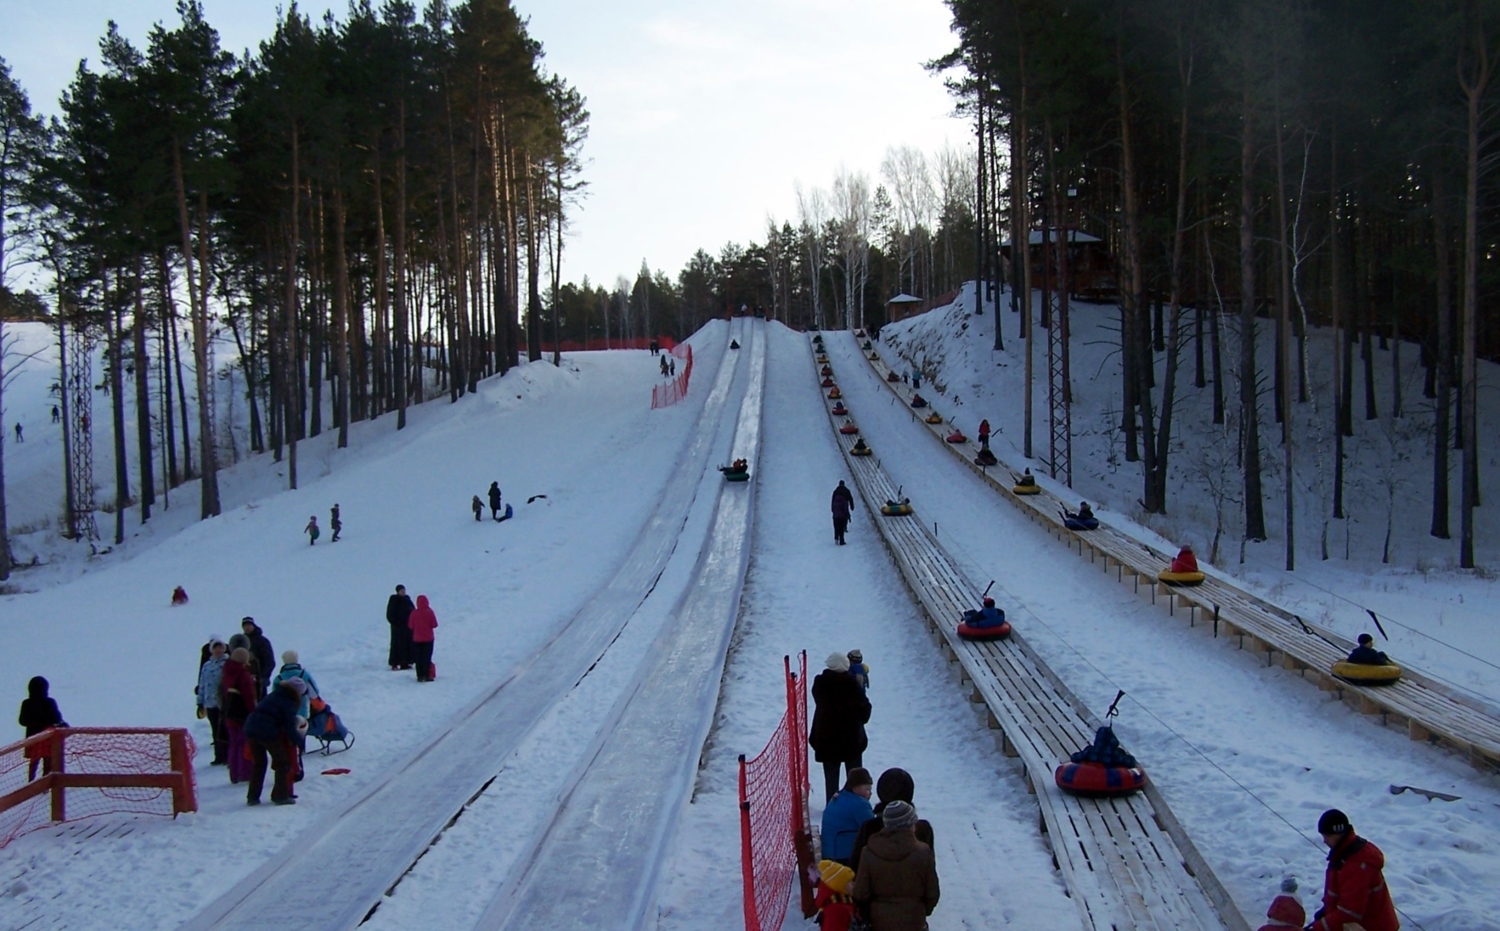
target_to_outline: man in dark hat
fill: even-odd
[[[1346,815],[1336,808],[1322,813],[1318,823],[1318,831],[1329,848],[1322,907],[1315,913],[1311,928],[1317,931],[1335,931],[1356,925],[1368,931],[1398,931],[1400,924],[1383,875],[1384,855],[1374,844],[1356,835]]]

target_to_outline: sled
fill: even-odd
[[[1333,676],[1352,684],[1371,686],[1391,685],[1398,681],[1402,672],[1401,667],[1394,664],[1364,664],[1341,661],[1333,664],[1331,670]]]

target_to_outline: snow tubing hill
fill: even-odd
[[[1398,681],[1402,672],[1401,667],[1394,664],[1361,664],[1342,661],[1333,664],[1331,670],[1334,676],[1354,684],[1375,686],[1392,684]]]
[[[1164,570],[1158,573],[1158,578],[1161,582],[1172,585],[1192,586],[1200,584],[1206,579],[1206,575],[1202,571],[1186,572],[1173,572],[1169,570]]]
[[[1055,772],[1055,782],[1060,789],[1074,795],[1094,797],[1122,796],[1132,794],[1144,786],[1146,779],[1143,769],[1106,765],[1094,762],[1075,763],[1069,762],[1059,766]]]
[[[1009,621],[1004,621],[1000,625],[987,627],[977,627],[961,621],[957,626],[957,635],[965,640],[982,641],[989,641],[1005,639],[1012,633],[1012,627]]]

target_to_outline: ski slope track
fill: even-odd
[[[635,930],[649,925],[667,844],[688,801],[701,750],[711,724],[730,637],[734,629],[750,553],[755,481],[742,484],[721,482],[709,536],[687,586],[635,680],[611,710],[595,742],[572,777],[558,809],[478,923],[480,930],[605,927]],[[757,473],[766,364],[766,324],[751,321],[740,356],[749,356],[749,377],[737,418],[731,458],[747,459],[754,479]]]
[[[1053,768],[1077,748],[1088,744],[1100,722],[1017,633],[1005,641],[971,642],[958,638],[953,627],[961,612],[979,602],[980,590],[926,528],[919,515],[880,518],[878,528],[915,599],[923,606],[950,659],[957,660],[974,691],[971,700],[988,705],[990,726],[998,729],[1007,755],[1020,757],[1057,862],[1086,928],[1103,930],[1192,928],[1249,931],[1247,922],[1150,782],[1146,792],[1125,797],[1088,798],[1065,794],[1052,783]],[[855,437],[835,434],[867,507],[872,511],[901,495],[876,458],[849,456]],[[838,424],[827,400],[831,428]],[[833,338],[849,341],[847,333]]]
[[[719,431],[713,428],[730,402],[744,353],[726,353],[700,414],[700,426],[683,452],[660,500],[616,573],[533,654],[456,715],[452,721],[368,787],[323,818],[282,851],[182,926],[193,931],[305,926],[327,931],[357,927],[463,809],[495,776],[508,756],[555,702],[568,693],[601,656],[652,591],[670,559],[696,496],[674,492],[698,487]],[[745,335],[733,324],[725,340]]]
[[[1199,587],[1183,588],[1159,583],[1155,574],[1173,558],[1122,530],[1103,523],[1097,530],[1080,533],[1063,528],[1060,514],[1073,505],[1050,490],[1023,498],[1012,493],[1004,477],[1015,470],[1002,460],[996,470],[1002,479],[974,461],[977,443],[947,443],[944,435],[952,423],[935,424],[921,424],[930,435],[1033,521],[1101,568],[1155,603],[1163,600],[1169,612],[1186,611],[1192,626],[1200,619],[1213,619],[1215,631],[1237,640],[1240,648],[1265,654],[1267,665],[1279,665],[1316,683],[1321,691],[1334,693],[1380,723],[1404,728],[1412,741],[1446,747],[1462,754],[1480,771],[1500,773],[1500,709],[1480,695],[1451,686],[1404,663],[1401,681],[1380,687],[1360,686],[1331,676],[1331,665],[1344,659],[1355,645],[1334,632],[1314,625],[1250,592],[1206,566],[1208,577]],[[885,377],[892,370],[882,361],[868,359],[876,375],[904,403],[901,391]]]

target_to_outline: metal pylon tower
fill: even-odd
[[[71,524],[80,539],[91,541],[100,539],[95,516],[92,437],[92,345],[85,326],[74,326],[74,337],[69,346],[67,392],[69,408],[70,457],[73,511]]]
[[[1063,242],[1058,251],[1056,287],[1051,289],[1048,312],[1047,341],[1050,475],[1054,479],[1061,478],[1069,488],[1073,487],[1070,366],[1068,340],[1069,332],[1069,311],[1066,237],[1068,233],[1066,228],[1061,231]]]

